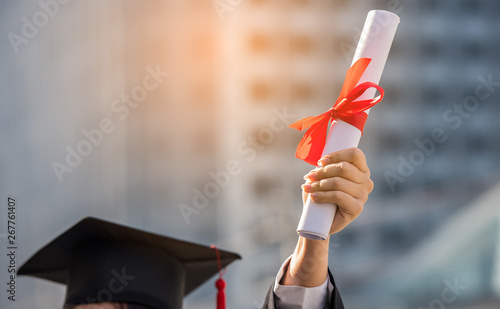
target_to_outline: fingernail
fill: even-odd
[[[316,193],[312,193],[311,196],[311,197],[314,201],[318,196],[318,194]]]
[[[328,164],[329,162],[329,158],[327,157],[325,157],[321,159],[317,162],[318,166],[324,166]]]
[[[318,174],[314,171],[311,172],[304,177],[307,177],[307,179],[314,180],[317,175]]]
[[[311,188],[311,184],[304,184],[303,183],[302,188],[304,191],[309,191]]]

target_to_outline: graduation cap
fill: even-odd
[[[32,276],[67,285],[65,304],[73,305],[106,302],[121,302],[146,306],[153,309],[182,308],[182,298],[198,287],[227,265],[241,257],[237,254],[191,243],[155,234],[94,218],[88,216],[70,228],[37,252],[19,269],[18,274]],[[218,280],[217,285],[223,285]]]

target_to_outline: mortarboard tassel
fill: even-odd
[[[218,249],[215,245],[211,245],[211,248],[215,249],[217,257],[218,266],[219,272],[219,278],[216,280],[215,285],[218,290],[216,304],[217,302],[217,309],[226,309],[225,295],[225,291],[224,290],[226,286],[226,283],[223,278],[223,274],[225,273],[225,269],[221,269],[221,262],[219,253]]]
[[[217,297],[217,309],[226,309],[225,297],[225,293],[224,289],[226,285],[225,281],[221,278],[219,278],[216,282],[215,286],[216,286],[218,290]]]

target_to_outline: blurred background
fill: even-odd
[[[500,120],[500,87],[500,2],[495,0],[264,0],[50,1],[36,1],[1,1],[0,6],[2,41],[0,45],[0,245],[1,308],[61,308],[65,287],[27,277],[18,278],[16,302],[9,301],[3,281],[7,281],[7,197],[17,199],[17,266],[70,225],[90,215],[171,236],[239,252],[244,259],[228,267],[228,308],[259,308],[282,262],[291,254],[297,240],[295,231],[302,208],[300,185],[311,167],[293,156],[302,134],[284,126],[300,118],[325,112],[338,96],[368,11],[379,8],[397,13],[402,19],[381,81],[387,98],[371,112],[360,147],[365,153],[376,186],[362,214],[355,222],[330,240],[330,264],[347,308],[500,308]],[[214,278],[186,298],[184,308],[215,308]]]

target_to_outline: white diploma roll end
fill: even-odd
[[[299,224],[297,231],[298,235],[311,239],[316,240],[325,240],[329,233],[332,221],[335,215],[337,208],[336,204],[317,204],[313,202],[309,197],[304,207],[303,214],[307,212],[307,216],[302,215]],[[313,222],[317,223],[313,226],[308,226],[306,223],[308,222]],[[323,232],[327,230],[327,233]]]
[[[358,83],[371,82],[378,84],[380,80],[400,19],[396,14],[390,12],[379,10],[369,11],[353,60],[353,64],[361,58],[371,58],[372,60]],[[328,238],[330,229],[337,209],[337,205],[324,203],[314,203],[309,197],[304,206],[297,230],[298,235],[311,239],[318,240],[324,240]],[[358,146],[361,136],[361,132],[355,127],[341,120],[337,120],[332,123],[323,152],[323,156],[333,152]],[[375,98],[376,89],[369,89],[357,99],[363,100]]]

